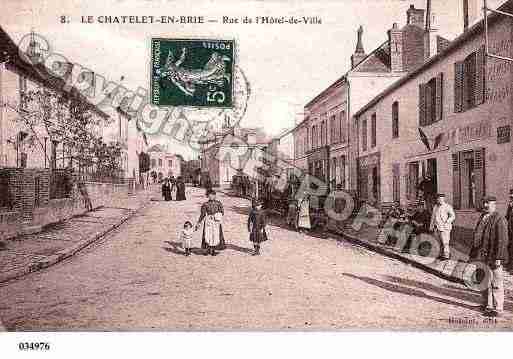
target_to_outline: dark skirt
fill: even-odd
[[[265,229],[255,230],[257,229],[255,229],[250,232],[250,241],[254,243],[260,243],[268,240],[268,237]]]

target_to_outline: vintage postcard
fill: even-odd
[[[172,0],[2,0],[0,18],[0,328],[7,334],[62,331],[111,332],[300,332],[393,331],[510,332],[513,328],[513,146],[511,131],[513,115],[513,0],[268,0],[200,0],[190,4]],[[58,343],[32,335],[15,343],[16,353],[57,350]]]

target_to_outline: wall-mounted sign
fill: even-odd
[[[506,143],[510,142],[510,135],[511,129],[510,125],[505,125],[507,126],[502,126],[497,128],[497,143],[500,144]]]
[[[464,127],[460,127],[458,136],[461,143],[469,142],[475,140],[485,139],[491,137],[491,124],[487,121],[482,121],[474,123]]]

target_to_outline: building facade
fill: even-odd
[[[356,172],[358,157],[357,131],[351,118],[356,112],[376,95],[423,62],[427,52],[426,47],[433,47],[432,43],[437,39],[440,43],[446,44],[447,40],[435,36],[435,30],[430,30],[431,37],[425,36],[425,11],[411,6],[406,10],[407,24],[401,28],[394,24],[388,33],[388,40],[369,54],[366,54],[363,45],[363,29],[359,27],[355,52],[351,57],[351,69],[307,104],[304,109],[305,120],[294,129],[295,157],[296,165],[328,184],[329,189],[339,188],[355,190],[357,178],[351,175]]]
[[[498,199],[498,209],[504,212],[507,205],[508,191],[513,185],[511,132],[512,106],[512,68],[509,62],[485,56],[484,22],[480,21],[454,40],[422,65],[392,85],[367,104],[354,116],[359,135],[357,176],[359,194],[364,199],[379,202],[399,201],[404,204],[419,200],[420,195],[418,184],[429,174],[437,191],[445,193],[456,210],[457,226],[472,228],[478,217],[484,195],[496,195]],[[501,56],[512,57],[513,24],[508,17],[493,14],[488,17],[489,52]],[[508,1],[500,9],[512,13],[513,1]]]
[[[150,147],[147,151],[150,158],[150,175],[160,181],[165,178],[173,176],[176,178],[181,175],[181,156],[176,155],[169,152],[167,146],[157,144]]]

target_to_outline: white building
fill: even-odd
[[[176,178],[181,175],[181,166],[182,160],[181,156],[174,154],[168,152],[167,146],[156,144],[149,148],[147,152],[150,157],[150,177],[154,173],[159,181],[164,178],[173,176]]]

